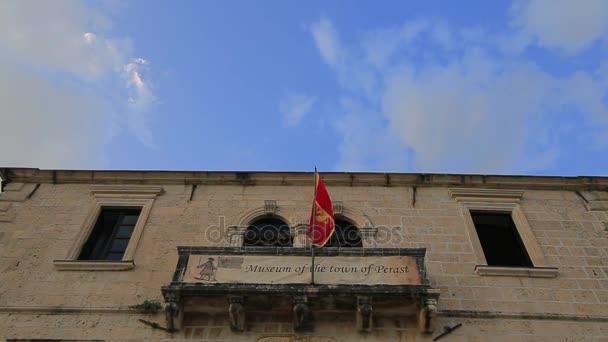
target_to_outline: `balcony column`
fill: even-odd
[[[378,231],[378,228],[376,227],[367,226],[367,227],[358,228],[361,235],[363,247],[366,248],[375,248],[376,246],[376,239]]]
[[[308,225],[300,223],[292,227],[293,241],[293,247],[302,247],[302,248],[307,246],[307,239]]]
[[[233,226],[229,226],[228,229],[227,233],[229,238],[230,246],[233,247],[239,247],[243,246],[244,240],[244,236],[248,228],[248,227]]]

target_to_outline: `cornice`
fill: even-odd
[[[519,201],[522,197],[525,192],[521,190],[501,189],[495,189],[473,188],[450,188],[448,191],[450,197],[458,201],[491,200],[500,200]]]
[[[494,266],[482,265],[478,265],[474,268],[476,273],[481,276],[499,276],[522,277],[549,278],[553,278],[558,276],[558,268],[554,267],[535,267],[531,268],[521,267],[506,267]]]
[[[108,184],[175,185],[179,184],[251,186],[258,185],[288,185],[309,186],[313,181],[313,172],[243,172],[221,171],[123,171],[45,170],[29,168],[4,168],[3,171],[9,182],[64,184]],[[322,174],[325,182],[328,186],[376,186],[393,187],[406,186],[427,187],[436,186],[456,188],[518,189],[568,190],[585,191],[608,191],[608,177],[585,177],[522,176],[437,174],[393,173],[361,173],[327,172]]]
[[[582,191],[578,193],[584,200],[586,206],[588,210],[601,210],[603,211],[608,210],[608,192],[592,191]]]
[[[122,271],[131,270],[136,266],[132,260],[122,261],[94,261],[72,260],[54,260],[53,264],[55,268],[60,271]]]
[[[96,196],[102,196],[125,195],[132,195],[151,196],[153,197],[162,193],[164,189],[160,186],[152,185],[123,185],[101,184],[92,184],[89,189],[92,194]]]

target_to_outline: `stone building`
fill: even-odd
[[[3,191],[0,195],[0,341],[172,341],[176,340],[231,341],[399,341],[439,339],[445,341],[608,341],[608,177],[548,177],[375,173],[322,173],[333,201],[337,230],[328,247],[315,250],[315,281],[312,285],[311,252],[306,240],[313,188],[313,173],[273,172],[74,171],[2,168]]]

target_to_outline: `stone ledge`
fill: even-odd
[[[239,255],[262,255],[279,256],[283,255],[288,256],[310,256],[311,252],[310,248],[291,247],[227,247],[205,246],[177,246],[178,255],[183,256],[187,256],[191,254],[216,254]],[[315,255],[320,256],[359,256],[363,257],[368,256],[412,256],[425,258],[426,252],[426,248],[377,248],[341,247],[326,247],[315,249]]]
[[[132,260],[122,261],[100,261],[66,260],[54,260],[53,262],[55,269],[62,271],[122,271],[134,269],[135,265]]]
[[[481,319],[513,319],[536,320],[563,321],[599,322],[608,322],[608,316],[580,315],[571,314],[551,313],[516,312],[485,311],[471,310],[440,310],[438,313],[439,316],[448,317],[474,318]]]
[[[483,276],[503,276],[524,277],[528,277],[551,278],[557,277],[558,273],[558,269],[555,267],[538,267],[534,268],[518,267],[502,267],[498,266],[476,265],[475,270],[476,274]]]
[[[147,185],[91,185],[89,189],[92,194],[96,196],[128,195],[142,195],[155,196],[161,194],[163,191],[163,187],[159,186]]]
[[[587,210],[595,211],[599,211],[608,210],[608,201],[595,201],[586,203]]]
[[[38,188],[39,184],[35,183],[10,183],[5,186],[4,192],[0,193],[0,202],[23,202],[30,197],[33,192]]]
[[[0,306],[0,313],[37,314],[53,314],[51,315],[60,314],[114,314],[118,313],[127,314],[141,314],[141,313],[126,306],[114,307],[77,307],[55,306]]]
[[[585,202],[586,208],[591,211],[601,211],[608,210],[608,191],[582,191],[577,193],[582,197]]]
[[[232,283],[190,283],[175,281],[161,288],[165,301],[170,302],[172,298],[202,298],[234,295],[243,296],[289,296],[305,294],[311,298],[327,295],[349,296],[354,297],[358,295],[365,296],[371,296],[375,298],[411,301],[417,302],[421,298],[431,298],[438,299],[440,295],[440,290],[424,284],[418,285],[371,285],[349,284],[318,284],[314,285],[306,284],[254,284]]]
[[[523,197],[524,191],[520,190],[502,189],[491,189],[469,188],[450,188],[448,191],[449,197],[458,200],[456,201],[467,200],[473,200],[477,199],[488,200],[494,199],[518,201]]]

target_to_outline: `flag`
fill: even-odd
[[[313,201],[313,205],[308,232],[308,238],[313,241],[315,246],[320,247],[324,246],[333,234],[335,226],[332,203],[328,192],[319,174],[315,172],[316,190],[316,195]]]

